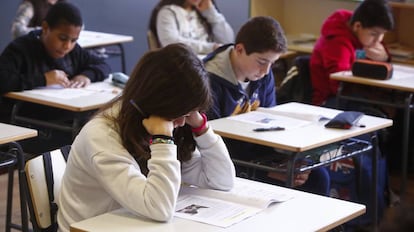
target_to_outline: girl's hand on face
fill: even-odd
[[[173,133],[174,126],[173,122],[155,115],[151,115],[150,117],[143,119],[143,125],[149,134],[154,135],[164,135],[172,137]]]
[[[384,44],[378,43],[377,44],[371,47],[364,48],[366,55],[366,57],[372,60],[379,61],[387,61],[389,57],[383,45]]]
[[[201,12],[211,8],[212,6],[213,8],[213,4],[211,0],[201,0],[199,4],[195,7],[200,11],[201,11]]]
[[[191,111],[186,119],[186,124],[187,124],[193,128],[197,128],[201,126],[202,125],[204,121],[202,115],[197,111]]]

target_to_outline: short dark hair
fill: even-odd
[[[394,27],[394,20],[392,11],[390,7],[386,1],[382,0],[366,0],[359,4],[359,5],[354,11],[350,21],[351,25],[359,21],[364,28],[380,27],[386,30],[392,30]]]
[[[79,8],[72,4],[67,2],[58,2],[50,8],[44,20],[47,22],[50,28],[54,28],[62,24],[67,24],[77,26],[82,26],[83,22]]]
[[[283,53],[287,51],[287,41],[285,36],[284,31],[278,21],[271,17],[265,16],[260,16],[252,18],[243,25],[237,34],[235,42],[237,44],[243,44],[248,55],[255,52],[260,53],[269,51],[273,51],[277,53]]]

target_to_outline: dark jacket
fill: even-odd
[[[63,58],[59,59],[53,59],[48,54],[40,39],[41,30],[37,30],[16,39],[7,46],[0,56],[0,94],[2,95],[7,92],[27,90],[46,85],[44,73],[51,70],[56,69],[62,70],[66,72],[70,79],[77,75],[82,74],[86,76],[93,82],[104,80],[110,72],[110,66],[102,59],[81,48],[77,43],[74,49]]]
[[[274,77],[271,69],[269,73],[259,80],[250,82],[249,92],[245,92],[239,83],[229,75],[225,77],[222,73],[231,72],[232,68],[229,59],[225,58],[219,58],[221,52],[223,57],[229,57],[227,54],[232,45],[227,45],[218,49],[204,58],[204,62],[209,73],[210,82],[213,98],[213,105],[207,113],[208,119],[216,119],[247,112],[255,110],[259,107],[271,107],[276,105],[276,97]],[[260,155],[274,153],[272,148],[230,139],[224,139],[231,155],[233,158],[252,159]],[[214,66],[213,64],[208,62],[215,62]]]

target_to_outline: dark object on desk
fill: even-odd
[[[116,86],[123,88],[124,88],[129,78],[129,76],[121,72],[116,72],[111,74],[112,76],[112,83]]]
[[[327,123],[325,125],[326,129],[327,128],[350,129],[352,126],[356,126],[359,120],[364,114],[365,113],[354,111],[346,111],[338,114],[332,119]],[[359,126],[363,127],[363,124]]]
[[[352,68],[352,74],[355,76],[381,80],[387,80],[391,78],[393,73],[393,67],[391,63],[376,61],[364,59],[358,59],[353,63]]]
[[[267,128],[257,128],[253,129],[253,131],[258,132],[274,131],[281,131],[286,129],[282,127],[269,127]]]

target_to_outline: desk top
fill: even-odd
[[[317,37],[314,35],[309,34],[289,35],[290,34],[286,35],[286,36],[288,43],[288,48],[289,50],[298,52],[307,53],[311,54],[313,50]]]
[[[396,90],[408,92],[414,92],[414,66],[408,66],[393,64],[393,75],[391,79],[387,80],[379,80],[354,76],[353,76],[351,71],[343,71],[331,74],[330,78],[335,80],[352,83],[367,85]]]
[[[29,138],[36,137],[37,135],[37,130],[22,127],[8,124],[0,123],[0,144],[4,144],[6,143],[18,141]]]
[[[340,141],[360,135],[376,131],[393,125],[393,120],[365,115],[358,122],[366,127],[354,127],[345,130],[339,129],[325,128],[324,125],[328,121],[318,121],[307,124],[303,126],[279,131],[255,132],[252,130],[258,126],[256,124],[224,118],[209,121],[209,124],[216,133],[224,137],[235,139],[294,152],[301,152]],[[278,111],[321,116],[331,118],[343,111],[299,103],[292,102],[290,103],[282,104],[272,108],[271,110]],[[279,125],[283,127],[285,125]]]
[[[43,105],[67,110],[75,112],[82,112],[97,109],[117,96],[122,90],[119,88],[112,85],[108,79],[102,82],[95,82],[84,88],[74,89],[69,88],[61,89],[37,89],[18,92],[9,92],[3,96],[14,99]]]
[[[271,205],[266,209],[258,214],[244,220],[227,228],[223,228],[175,217],[168,223],[161,223],[135,216],[125,210],[121,209],[79,222],[71,224],[71,232],[90,231],[94,231],[107,232],[111,231],[125,232],[141,230],[148,232],[191,232],[195,231],[200,232],[247,232],[258,231],[262,232],[279,231],[326,231],[357,217],[365,213],[366,209],[364,205],[354,203],[304,192],[274,185],[270,185],[275,191],[292,195],[294,198],[285,202]],[[236,185],[239,181],[248,182],[255,185],[269,185],[263,183],[237,178]]]
[[[131,36],[115,34],[99,32],[91,31],[83,30],[85,31],[81,31],[79,38],[77,42],[81,47],[86,48],[105,46],[129,42],[133,41],[133,37]]]

